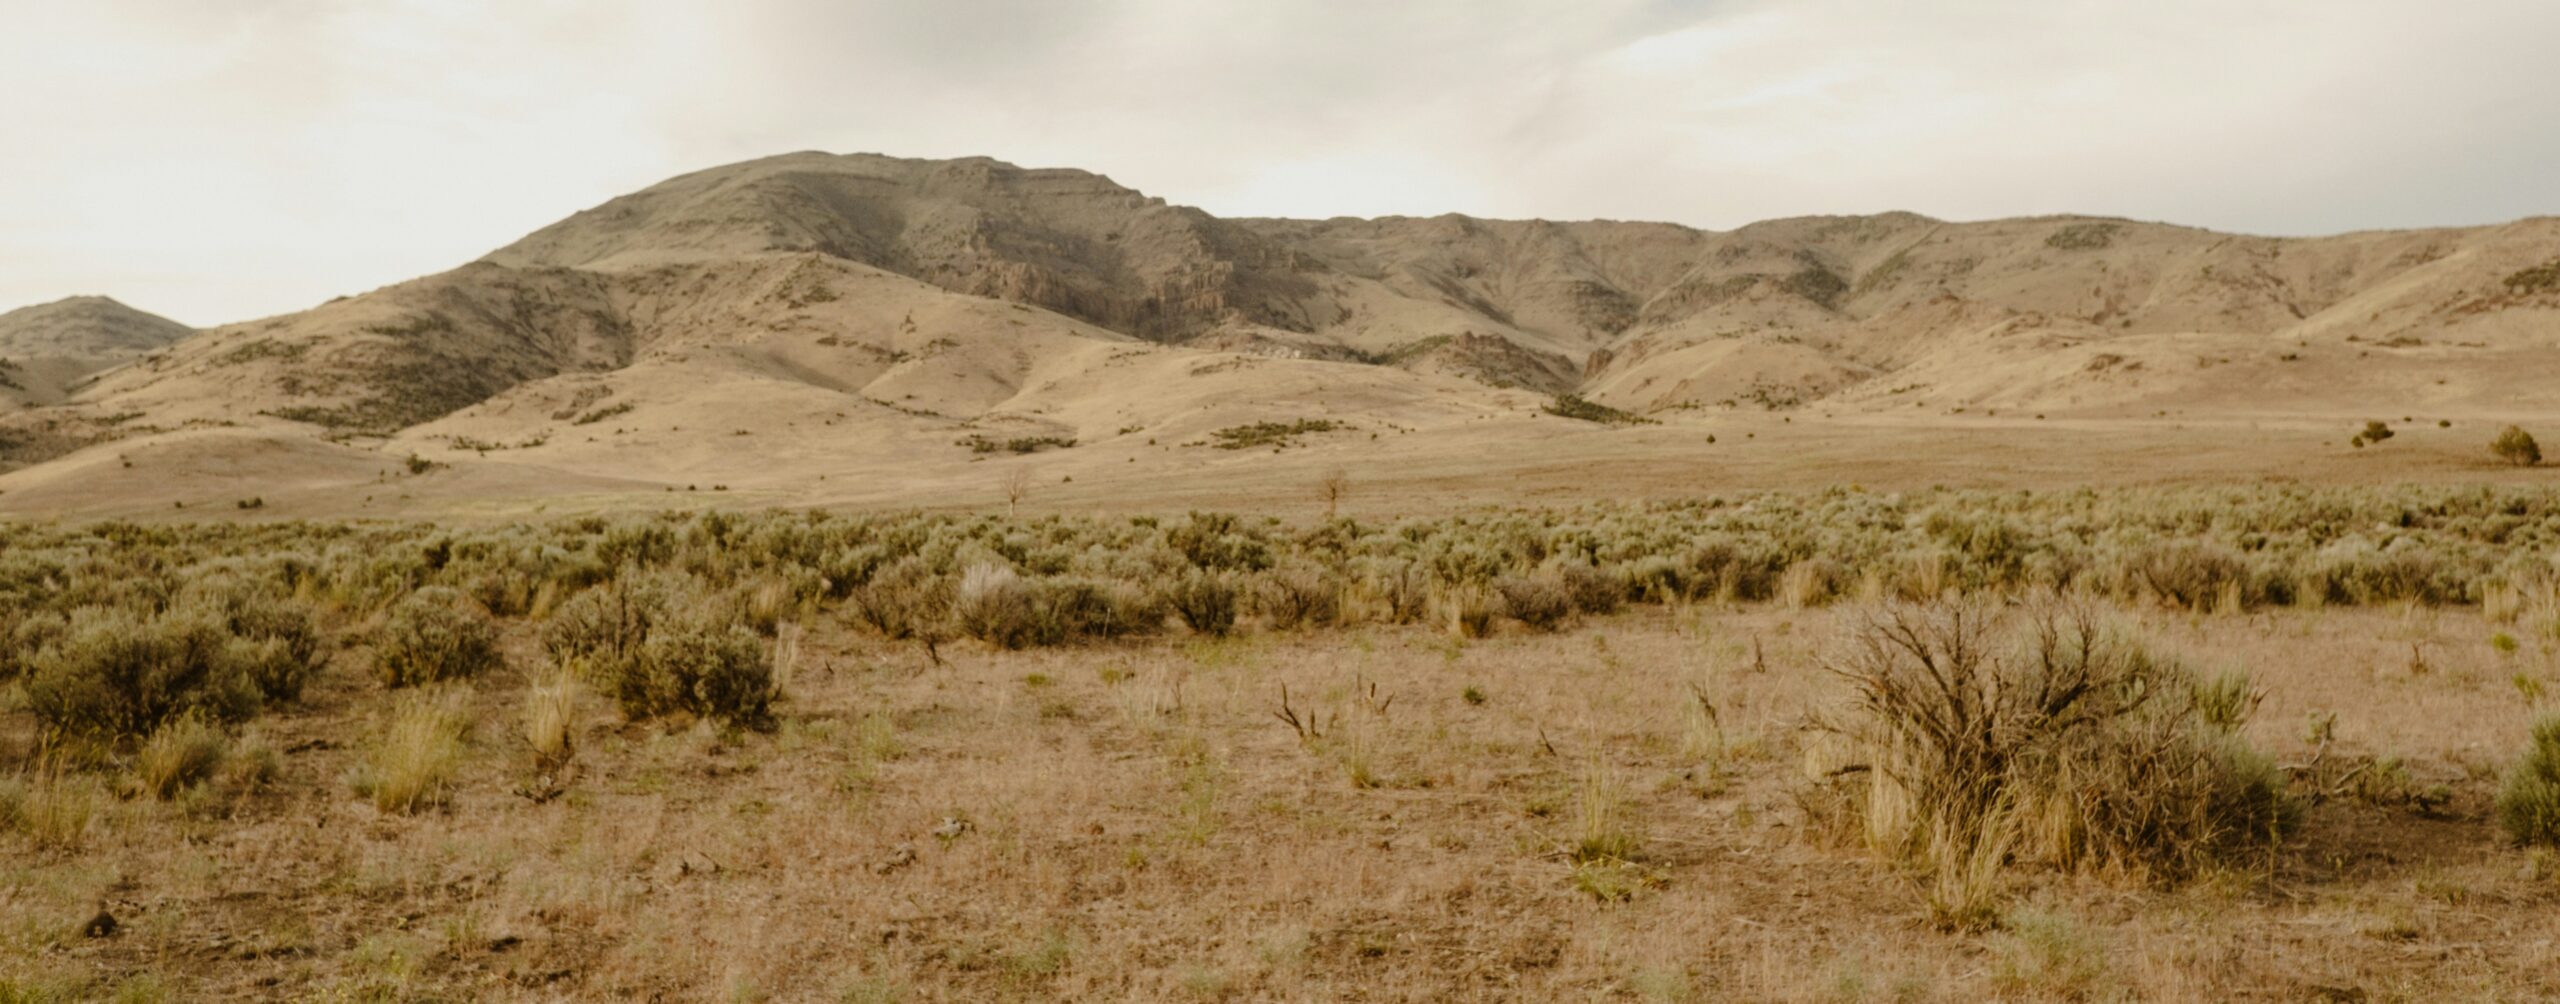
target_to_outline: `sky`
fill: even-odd
[[[996,157],[1025,166],[1073,167],[1224,216],[1438,215],[1665,220],[1718,229],[1780,216],[1908,210],[1953,220],[2077,211],[2277,235],[2495,222],[2560,211],[2558,4],[2543,0],[1399,0],[929,0],[910,3],[804,0],[0,0],[0,308],[97,293],[198,326],[253,319],[453,267],[577,210],[689,170],[793,150]]]

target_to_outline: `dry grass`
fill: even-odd
[[[0,780],[0,818],[37,848],[67,852],[81,848],[109,798],[104,785],[91,776],[66,770],[59,758],[43,757],[16,777]]]
[[[2098,602],[2103,618],[2189,671],[2193,715],[2274,758],[2302,809],[2299,825],[2171,880],[2052,851],[2091,846],[2029,789],[1993,805],[1980,826],[1941,812],[1935,852],[1875,861],[1798,767],[1837,739],[1804,726],[1855,693],[1821,666],[1859,606],[1792,604],[1778,567],[1718,571],[1691,601],[1572,615],[1553,633],[1495,614],[1474,637],[1370,614],[1390,569],[1367,554],[1345,564],[1342,624],[1284,631],[1249,611],[1224,636],[1186,632],[1013,649],[977,640],[946,641],[937,654],[867,624],[854,587],[807,581],[764,651],[791,686],[766,733],[685,717],[608,723],[566,676],[489,674],[468,691],[384,691],[361,647],[342,649],[300,702],[275,702],[243,732],[207,796],[117,802],[86,760],[0,780],[15,880],[0,908],[0,983],[82,1000],[155,984],[166,999],[1583,1000],[1975,1001],[1997,999],[2544,999],[2560,992],[2555,865],[2513,846],[2497,822],[2500,775],[2527,749],[2531,709],[2512,681],[2560,676],[2560,643],[2516,625],[2517,649],[2500,653],[2477,610],[2419,605],[2175,609],[2150,597]],[[676,554],[701,527],[680,523],[596,535],[605,554]],[[544,624],[503,618],[497,648],[517,665],[539,664]],[[37,723],[19,710],[0,716],[0,752],[37,749]],[[42,800],[87,808],[68,840],[26,808]],[[556,747],[575,767],[529,789],[524,764]],[[480,727],[531,752],[474,757],[464,731]],[[127,926],[112,940],[78,936],[103,899]],[[1320,734],[1304,738],[1272,716],[1282,687]],[[721,528],[725,552],[746,551],[770,526]],[[714,565],[703,597],[742,596]],[[1517,575],[1580,564],[1552,554]],[[1712,600],[1756,589],[1775,602]],[[457,549],[447,567],[493,560]]]
[[[537,772],[552,773],[567,765],[574,754],[574,727],[580,694],[577,674],[564,668],[545,673],[532,680],[526,690],[523,714],[523,735],[534,754]]]
[[[155,798],[164,800],[174,797],[189,787],[212,777],[221,766],[229,745],[228,737],[218,727],[198,714],[187,714],[164,724],[142,744],[135,757],[135,775],[143,791]]]
[[[2306,706],[2338,712],[2331,752],[2396,750],[2422,782],[2455,785],[2450,821],[2346,798],[2321,805],[2271,865],[2171,889],[1995,868],[1992,929],[1942,935],[1927,924],[1931,897],[1818,840],[1796,806],[1800,714],[1843,696],[1814,659],[1848,611],[1702,610],[1689,624],[1645,609],[1546,636],[1512,628],[1458,646],[1424,626],[1018,652],[968,645],[937,668],[920,651],[821,622],[807,632],[791,709],[771,736],[635,726],[579,743],[580,774],[562,798],[516,797],[507,771],[447,773],[445,812],[375,818],[328,779],[379,754],[363,743],[385,698],[354,674],[325,677],[312,708],[268,717],[284,748],[327,737],[344,746],[297,751],[227,827],[242,839],[210,852],[182,839],[200,824],[175,811],[120,818],[113,842],[88,841],[11,911],[76,925],[111,867],[138,877],[136,918],[185,907],[202,934],[143,926],[121,937],[170,950],[215,934],[247,949],[180,969],[139,954],[83,963],[91,994],[149,975],[187,999],[272,997],[271,977],[307,995],[412,994],[507,1000],[641,996],[942,1000],[1113,999],[1965,999],[2281,997],[2313,984],[2459,997],[2549,990],[2538,920],[2549,883],[2525,878],[2487,815],[2495,774],[2467,774],[2459,723],[2516,725],[2517,705],[2484,647],[2408,679],[2400,617],[2359,611],[2200,619],[2128,612],[2160,644],[2252,665],[2268,699],[2250,735],[2299,760]],[[1269,715],[1278,683],[1357,734],[1366,782],[1332,734],[1310,749]],[[558,690],[538,676],[520,689],[401,718],[514,717]],[[1721,745],[1726,782],[1706,793],[1685,778],[1697,757]],[[61,973],[44,955],[0,954],[0,976]],[[2379,942],[2355,932],[2403,916],[2413,940]],[[2476,631],[2472,618],[2416,625],[2434,639]],[[1711,695],[1714,729],[1680,705]],[[1749,672],[1752,637],[1763,638],[1767,671]],[[2480,953],[2430,956],[2431,946],[2477,943]],[[843,917],[816,931],[782,917]]]
[[[377,809],[385,812],[412,813],[444,803],[466,753],[465,738],[470,726],[469,691],[458,687],[401,694],[369,744],[365,757],[351,785]]]

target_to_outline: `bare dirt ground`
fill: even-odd
[[[1296,437],[1283,449],[1228,450],[1139,433],[1025,456],[970,457],[965,450],[846,446],[774,423],[715,452],[658,458],[644,447],[616,460],[620,473],[554,466],[537,455],[428,451],[436,467],[412,474],[397,455],[293,440],[201,438],[125,450],[112,446],[0,479],[0,516],[40,521],[115,518],[176,521],[378,518],[484,521],[667,509],[809,507],[983,510],[1006,506],[1008,484],[1022,483],[1022,513],[1165,512],[1196,508],[1310,517],[1326,510],[1316,486],[1337,469],[1351,481],[1343,512],[1384,517],[1473,505],[1570,505],[1592,500],[1693,498],[1724,492],[1772,490],[1974,488],[2058,489],[2291,482],[2315,485],[2547,483],[2551,470],[2508,467],[2485,449],[2502,420],[2469,416],[2395,421],[2392,441],[2359,450],[2346,443],[2363,422],[2348,416],[2038,418],[2028,415],[1674,417],[1657,426],[1605,428],[1544,415],[1524,398],[1517,409],[1488,409],[1480,420],[1416,431],[1359,419],[1342,432]]]
[[[519,672],[540,660],[520,626],[508,638],[513,666],[479,682],[466,767],[451,803],[421,816],[384,815],[349,793],[346,778],[388,703],[350,648],[303,705],[257,725],[285,755],[276,780],[238,798],[108,802],[78,850],[12,850],[0,896],[0,969],[27,985],[141,1000],[1806,1000],[2541,1000],[2560,993],[2560,890],[2549,861],[2508,847],[2487,814],[2496,772],[2521,744],[2530,708],[2512,680],[2560,670],[2549,638],[2501,652],[2472,610],[2344,609],[2207,616],[2128,611],[2155,641],[2207,670],[2247,669],[2267,695],[2248,738],[2296,771],[2311,806],[2304,827],[2267,855],[2175,887],[2018,873],[2004,929],[1967,935],[1932,929],[1913,883],[1813,825],[1799,805],[1806,715],[1841,695],[1818,661],[1843,612],[1697,605],[1591,619],[1563,633],[1461,641],[1427,628],[1368,627],[1015,652],[951,647],[947,666],[825,620],[808,624],[772,734],[623,722],[600,697],[579,704],[575,777],[557,798],[530,798]],[[1567,849],[1596,834],[1631,841],[1630,865],[1576,866]],[[120,927],[107,939],[78,933],[103,903]]]

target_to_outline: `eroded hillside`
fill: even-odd
[[[6,314],[0,341],[20,410],[0,418],[0,506],[58,512],[110,498],[135,511],[233,489],[222,473],[270,457],[287,491],[324,491],[335,506],[432,493],[586,497],[736,484],[802,500],[949,497],[1015,457],[1063,477],[1232,481],[1275,448],[1418,470],[1462,459],[1491,477],[1580,455],[1689,457],[1745,423],[1851,422],[1882,429],[1985,419],[2103,428],[2147,420],[2300,427],[2303,441],[2344,440],[2313,426],[2369,416],[2471,423],[2560,415],[2552,352],[2560,318],[2560,221],[2282,240],[2080,216],[1952,224],[1912,214],[1776,220],[1721,233],[1659,223],[1430,219],[1226,220],[1082,171],[802,152],[685,175],[579,213],[462,267],[289,315],[196,332],[96,299]],[[1567,393],[1664,425],[1607,433],[1540,408]]]

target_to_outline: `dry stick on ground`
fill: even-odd
[[[1303,746],[1322,738],[1322,714],[1310,708],[1304,717],[1291,705],[1286,684],[1280,686],[1280,708],[1274,712],[1274,716],[1293,729]]]

